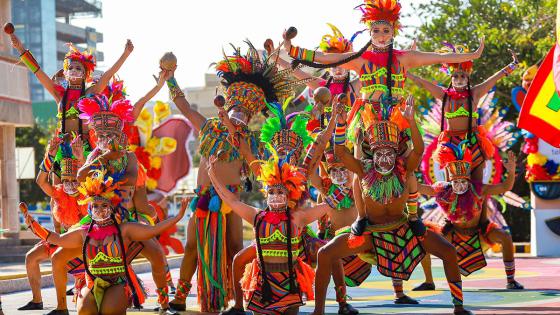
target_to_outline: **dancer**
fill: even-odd
[[[299,306],[303,305],[302,294],[306,295],[308,301],[313,299],[312,283],[314,275],[313,269],[298,257],[302,250],[302,235],[307,225],[325,213],[329,207],[326,203],[311,208],[299,209],[298,202],[305,190],[306,178],[299,168],[290,164],[285,160],[279,160],[276,154],[269,161],[263,162],[259,179],[265,187],[268,207],[263,211],[245,204],[221,182],[214,167],[217,158],[211,157],[208,172],[213,184],[221,198],[225,202],[246,221],[254,225],[258,256],[247,268],[244,275],[243,284],[248,302],[248,309],[259,314],[297,314]]]
[[[494,153],[494,147],[486,135],[486,130],[477,123],[479,116],[477,105],[480,101],[501,78],[508,76],[516,69],[518,62],[516,55],[512,52],[512,62],[479,85],[471,86],[471,76],[473,69],[473,61],[458,63],[444,63],[441,70],[452,78],[447,88],[435,84],[429,81],[409,73],[408,76],[413,82],[429,91],[435,99],[441,100],[442,108],[441,133],[438,140],[438,150],[442,149],[446,143],[452,143],[456,145],[463,140],[468,139],[468,144],[473,157],[472,164],[472,177],[474,181],[482,181],[484,162],[492,157]],[[465,46],[455,46],[446,42],[445,48],[439,51],[453,53],[469,51]],[[436,154],[436,161],[441,165],[442,161],[438,161]]]
[[[77,175],[77,170],[84,162],[82,148],[82,144],[80,138],[75,138],[72,144],[68,143],[68,139],[64,139],[56,135],[48,144],[46,153],[36,181],[46,195],[53,199],[52,217],[54,222],[58,222],[61,227],[57,232],[62,233],[78,222],[81,218],[87,214],[87,207],[78,204]],[[27,252],[25,261],[28,280],[32,291],[32,300],[22,307],[17,310],[43,310],[43,304],[41,290],[41,282],[40,263],[47,260],[58,247],[41,240],[31,250]],[[61,184],[53,185],[49,180],[54,158],[58,150],[60,144],[62,148],[61,173],[60,171]],[[72,158],[74,151],[76,159]]]
[[[238,48],[233,57],[227,57],[216,64],[217,75],[222,79],[222,85],[225,90],[225,99],[217,97],[215,104],[224,108],[230,118],[236,125],[236,132],[232,135],[228,133],[227,129],[216,117],[207,119],[190,106],[174,77],[167,81],[170,89],[170,97],[199,134],[201,159],[197,181],[196,196],[191,205],[194,213],[187,226],[187,241],[175,298],[170,304],[174,310],[184,310],[186,297],[191,288],[190,280],[198,266],[198,297],[201,310],[206,312],[219,311],[226,307],[231,297],[231,283],[228,266],[234,256],[242,247],[242,239],[238,237],[242,232],[241,218],[232,212],[228,205],[222,202],[214,189],[205,169],[211,154],[219,154],[219,161],[215,166],[216,171],[232,192],[237,193],[241,190],[243,181],[248,175],[248,167],[240,155],[237,145],[231,145],[227,137],[237,144],[242,135],[247,138],[256,156],[258,141],[256,136],[248,130],[247,125],[252,117],[259,112],[265,110],[267,102],[281,102],[292,94],[292,89],[295,84],[289,76],[290,70],[278,71],[276,67],[276,56],[261,57],[259,53],[248,41],[249,50],[244,56]]]
[[[119,195],[120,182],[114,182],[112,177],[105,178],[104,174],[100,171],[92,177],[88,177],[79,187],[82,196],[80,203],[88,205],[88,210],[92,220],[90,224],[79,229],[63,234],[50,231],[43,227],[30,216],[24,203],[20,203],[20,209],[25,217],[28,225],[42,240],[66,248],[82,248],[82,254],[86,269],[87,286],[81,290],[78,296],[77,310],[79,314],[124,314],[131,303],[131,298],[139,292],[134,292],[131,275],[134,271],[130,268],[127,251],[132,241],[147,241],[178,222],[182,217],[190,200],[186,199],[182,201],[180,210],[177,216],[163,221],[154,226],[122,221],[126,216],[126,210],[119,206],[121,199]]]
[[[489,196],[501,194],[512,189],[515,178],[516,159],[512,151],[508,151],[508,159],[504,164],[508,172],[505,181],[499,184],[490,185],[475,181],[471,176],[473,155],[468,148],[468,140],[464,140],[458,145],[447,143],[439,152],[439,159],[444,162],[446,182],[440,182],[431,186],[425,185],[419,185],[419,193],[436,197],[437,204],[441,207],[447,218],[447,222],[444,227],[430,226],[433,230],[437,231],[447,238],[456,248],[460,271],[463,276],[467,276],[474,272],[483,268],[487,264],[482,250],[481,241],[491,245],[498,243],[502,245],[503,259],[507,281],[506,289],[519,290],[524,288],[515,278],[514,248],[511,235],[498,227],[496,223],[490,221],[486,214],[487,209],[484,204]],[[435,290],[431,270],[431,261],[428,255],[422,263],[427,280],[415,290]]]

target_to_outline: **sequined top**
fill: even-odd
[[[58,106],[58,111],[57,118],[61,120],[64,108],[65,112],[65,118],[71,119],[78,118],[79,114],[80,114],[79,110],[77,106],[78,101],[83,95],[81,86],[70,86],[66,88],[60,85],[55,85],[55,89],[59,94],[62,99],[66,92],[67,94],[66,104],[62,104],[62,100]]]
[[[288,225],[287,216],[283,213],[278,213],[264,210],[260,212],[255,219],[255,231],[260,243],[263,257],[288,257],[287,243],[288,243],[287,233]],[[291,231],[292,238],[291,236],[292,257],[294,258],[298,257],[302,250],[301,236],[302,230],[292,222]]]
[[[117,236],[118,235],[112,234],[112,240],[106,244],[94,245],[91,242],[86,245],[86,257],[88,264],[88,268],[91,274],[113,284],[122,283],[126,282],[125,268],[123,262],[123,257],[122,248]]]
[[[362,58],[367,60],[361,68],[360,71],[360,79],[362,86],[360,92],[366,94],[378,92],[387,92],[387,71],[388,52],[379,52],[367,51],[362,56]],[[397,56],[403,53],[399,51],[394,51],[392,66],[392,97],[404,98],[405,94],[404,86],[406,79],[406,72],[404,68],[398,60]]]
[[[457,91],[452,88],[444,90],[444,92],[447,96],[447,101],[449,110],[446,111],[444,115],[446,119],[451,119],[461,117],[469,117],[469,110],[464,106],[468,106],[467,100],[468,96],[468,92],[464,91]],[[479,115],[475,109],[472,114],[473,119],[478,119]]]

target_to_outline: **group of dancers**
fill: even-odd
[[[413,290],[434,290],[429,254],[442,259],[455,314],[473,314],[463,306],[462,277],[486,266],[481,243],[502,244],[507,289],[524,289],[515,277],[512,237],[488,219],[485,199],[512,189],[515,176],[515,156],[510,152],[505,163],[506,179],[500,184],[483,184],[484,163],[494,155],[483,128],[477,124],[477,102],[502,78],[516,70],[517,58],[480,85],[471,85],[472,60],[482,57],[484,38],[475,52],[448,44],[445,50],[434,52],[394,49],[394,39],[399,29],[400,4],[395,0],[365,0],[360,9],[371,40],[356,52],[352,42],[331,24],[332,33],[323,37],[316,51],[293,45],[297,32],[294,27],[286,30],[278,48],[268,39],[262,53],[246,40],[246,52],[239,48],[214,65],[223,90],[214,100],[219,117],[206,118],[192,107],[174,76],[177,61],[172,58],[160,62],[161,70],[156,86],[135,104],[126,98],[120,83],[112,79],[134,48],[129,40],[120,59],[98,79],[92,80],[95,57],[72,46],[64,61],[63,77],[49,77],[13,33],[10,38],[21,59],[58,103],[58,129],[49,144],[36,182],[51,199],[56,231],[51,231],[32,218],[24,202],[19,205],[27,224],[41,240],[27,255],[26,262],[33,298],[19,310],[42,309],[39,263],[50,258],[57,295],[57,307],[47,314],[67,314],[66,287],[68,272],[76,278],[74,292],[79,314],[125,314],[128,307],[141,307],[147,294],[129,263],[140,253],[151,263],[160,315],[184,311],[195,271],[199,310],[227,314],[297,314],[304,301],[315,300],[314,314],[324,314],[327,289],[332,275],[340,314],[359,314],[358,310],[347,302],[346,286],[359,286],[369,275],[373,266],[392,281],[396,304],[419,304],[403,292],[403,283],[422,262],[427,280]],[[200,163],[194,198],[184,198],[177,215],[160,221],[147,199],[146,172],[128,148],[128,130],[144,106],[166,83],[172,101],[199,134]],[[433,160],[445,171],[445,181],[429,186],[419,183],[415,175],[424,152],[420,123],[415,116],[415,101],[404,88],[407,77],[442,101],[441,133]],[[157,236],[182,218],[188,207],[192,212],[178,281],[170,302],[169,267]],[[420,195],[433,196],[447,218],[444,227],[422,220],[418,213]],[[407,72],[413,68],[441,64],[452,79],[447,89]],[[296,86],[305,84],[312,92],[312,106],[300,112],[287,113]],[[252,189],[249,177],[253,174],[262,187],[264,210],[242,202],[239,193]],[[243,249],[243,219],[254,227],[254,243]],[[247,128],[252,118],[260,112],[268,118],[257,132]],[[302,70],[302,66],[328,70],[328,77],[315,77]],[[311,198],[311,186],[319,193],[317,199]],[[318,234],[309,226],[318,220]],[[282,60],[281,52],[286,51],[291,60]]]

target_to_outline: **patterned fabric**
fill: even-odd
[[[492,157],[495,149],[490,140],[485,135],[484,127],[479,126],[478,128],[473,130],[471,139],[469,144],[469,148],[472,154],[472,167],[473,169],[484,163],[484,161]],[[438,139],[438,147],[444,145],[444,143],[452,143],[458,146],[466,137],[468,131],[452,131],[444,130],[440,135]],[[439,160],[437,162],[441,164]]]
[[[357,287],[361,285],[368,277],[371,273],[372,268],[371,264],[368,263],[359,258],[357,255],[353,255],[346,257],[342,258],[343,267],[344,271],[346,285],[350,287]]]
[[[233,147],[228,140],[229,134],[225,126],[220,122],[218,118],[214,117],[206,120],[199,133],[199,142],[200,140],[199,152],[202,157],[208,158],[212,155],[214,155],[221,151],[222,153],[217,157],[221,160],[229,162],[235,161],[241,159],[241,156],[237,148]],[[249,144],[254,155],[259,157],[259,142],[255,136],[255,133],[246,130]]]
[[[363,54],[362,57],[368,61],[362,66],[360,73],[360,80],[362,84],[361,93],[387,92],[387,65],[388,53],[384,52],[381,53],[369,51]],[[404,86],[406,79],[406,72],[396,57],[399,52],[394,51],[392,66],[392,93],[393,97],[404,97],[405,93]]]
[[[452,298],[452,301],[453,305],[458,306],[463,306],[463,302],[462,281],[458,281],[460,282],[448,282],[449,287]]]
[[[479,233],[471,235],[462,234],[456,231],[452,231],[451,236],[452,244],[454,245],[457,252],[459,268],[462,275],[467,276],[476,271],[481,269],[487,265],[482,249]]]
[[[510,282],[514,282],[515,270],[515,261],[510,261],[508,262],[504,261],[504,263],[505,271],[508,283]]]
[[[185,301],[192,287],[191,283],[181,279],[179,279],[177,285],[176,291],[175,298],[176,299],[180,301]]]

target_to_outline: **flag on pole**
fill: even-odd
[[[541,64],[536,76],[531,85],[523,102],[518,122],[518,127],[526,130],[550,144],[556,147],[560,147],[560,98],[557,92],[557,87],[560,87],[560,60],[557,54],[560,54],[560,49],[557,43],[549,52]],[[558,64],[555,60],[558,59]]]

